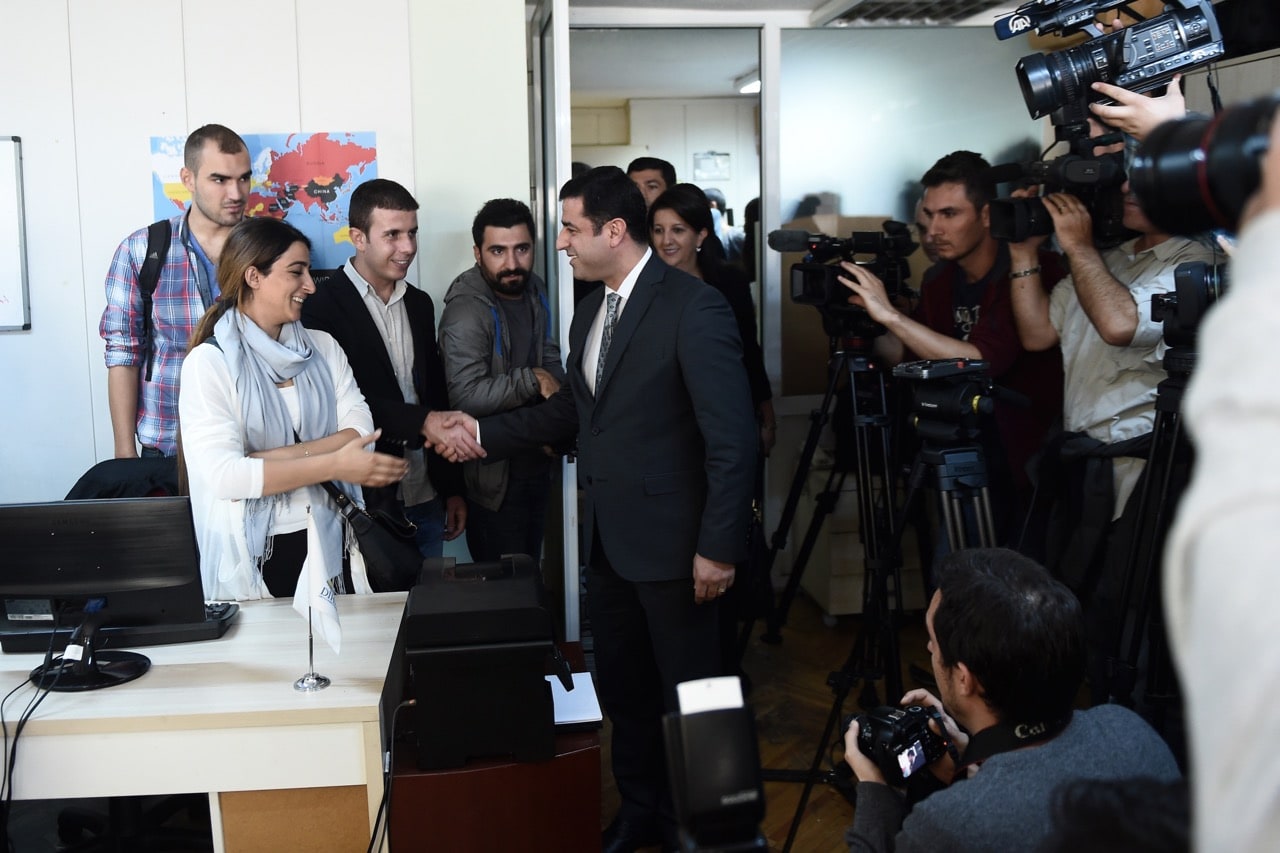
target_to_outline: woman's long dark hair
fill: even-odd
[[[286,222],[268,217],[258,217],[243,220],[232,229],[222,249],[217,266],[217,276],[220,293],[217,301],[206,311],[197,324],[188,346],[188,353],[212,336],[217,322],[232,307],[242,307],[253,292],[246,284],[246,272],[252,267],[267,275],[276,261],[296,243],[302,243],[310,249],[312,243],[301,231]],[[179,495],[189,495],[189,483],[179,427],[177,445]]]
[[[248,269],[255,268],[264,275],[268,274],[276,261],[296,243],[302,243],[310,250],[311,242],[301,231],[286,222],[268,217],[258,217],[243,220],[232,229],[222,249],[217,266],[217,277],[220,295],[215,304],[208,309],[198,322],[188,346],[188,353],[211,336],[217,321],[232,307],[241,308],[253,294],[246,282]]]
[[[670,210],[696,232],[706,231],[708,238],[715,235],[709,200],[703,191],[695,185],[688,183],[678,183],[666,190],[655,200],[648,213],[649,242],[651,243],[655,214],[661,210]],[[697,253],[696,260],[699,269],[705,277],[715,262],[706,251]]]

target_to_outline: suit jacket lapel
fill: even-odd
[[[585,382],[585,375],[582,371],[582,367],[585,350],[592,323],[603,301],[606,287],[598,287],[583,298],[581,302],[575,307],[570,329],[570,355],[567,367],[570,376],[576,375]]]
[[[341,278],[335,277],[325,284],[333,289],[335,302],[355,328],[355,340],[376,341],[377,345],[363,348],[364,352],[372,353],[380,366],[390,378],[392,387],[398,387],[393,366],[381,336],[366,305],[363,301],[353,282],[346,276],[344,271],[340,270]]]
[[[623,306],[623,312],[615,327],[601,377],[596,389],[597,400],[602,396],[628,345],[654,298],[656,289],[661,283],[665,273],[665,265],[653,256],[641,272],[630,296]]]

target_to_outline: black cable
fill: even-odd
[[[387,762],[383,772],[384,790],[371,832],[367,853],[373,853],[377,848],[380,834],[387,842],[387,851],[390,853],[389,829],[391,818],[391,791],[394,778],[394,758],[397,727],[400,711],[416,704],[415,700],[404,700],[394,709],[391,721]],[[383,819],[385,811],[385,822]]]
[[[43,681],[36,683],[29,678],[12,689],[0,702],[0,733],[2,733],[6,759],[0,777],[0,836],[4,839],[6,848],[11,853],[14,849],[8,830],[12,799],[12,779],[16,761],[18,738],[27,720],[50,690],[40,693]],[[34,683],[36,690],[20,717],[18,725],[15,729],[12,748],[10,748],[7,725],[4,718],[4,705],[28,682]],[[57,632],[65,608],[60,606],[54,613],[54,621],[45,655],[45,666],[40,671],[45,673],[53,660],[53,651]],[[55,685],[62,672],[60,668],[53,682]]]

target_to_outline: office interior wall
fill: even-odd
[[[153,220],[149,139],[155,135],[180,135],[206,122],[223,123],[242,133],[300,131],[375,131],[381,175],[409,185],[422,202],[419,263],[412,277],[439,300],[450,279],[472,262],[469,225],[476,208],[494,194],[528,198],[529,176],[525,11],[521,0],[470,0],[464,11],[406,0],[370,0],[356,8],[339,0],[182,0],[66,0],[37,3],[0,0],[0,19],[10,23],[6,48],[0,55],[0,133],[22,136],[33,329],[0,334],[0,502],[60,499],[84,470],[113,453],[102,346],[96,328],[105,302],[102,282],[115,247],[125,235]]]
[[[758,136],[758,99],[751,97],[672,99],[649,98],[631,99],[627,104],[630,132],[628,146],[573,145],[573,158],[591,165],[618,165],[624,169],[633,157],[653,155],[674,164],[679,181],[722,189],[730,206],[735,212],[735,223],[741,225],[742,212],[747,202],[759,195],[760,167]],[[729,178],[696,180],[693,169],[695,154],[710,151],[729,154]]]
[[[881,28],[782,31],[779,126],[781,221],[794,220],[801,200],[812,194],[824,199],[819,213],[828,216],[888,216],[910,222],[921,176],[940,156],[960,148],[980,152],[992,163],[1031,159],[1039,149],[1040,127],[1029,117],[1014,74],[1016,60],[1030,51],[1024,40],[999,42],[987,28]],[[796,305],[784,296],[781,305],[782,395],[820,394],[825,388],[828,345],[817,310]],[[922,269],[914,268],[912,282],[917,283]]]

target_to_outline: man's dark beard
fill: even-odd
[[[513,273],[503,271],[501,278],[493,278],[482,271],[484,277],[494,291],[502,295],[514,297],[522,295],[527,287],[530,276],[529,271],[518,270]]]

